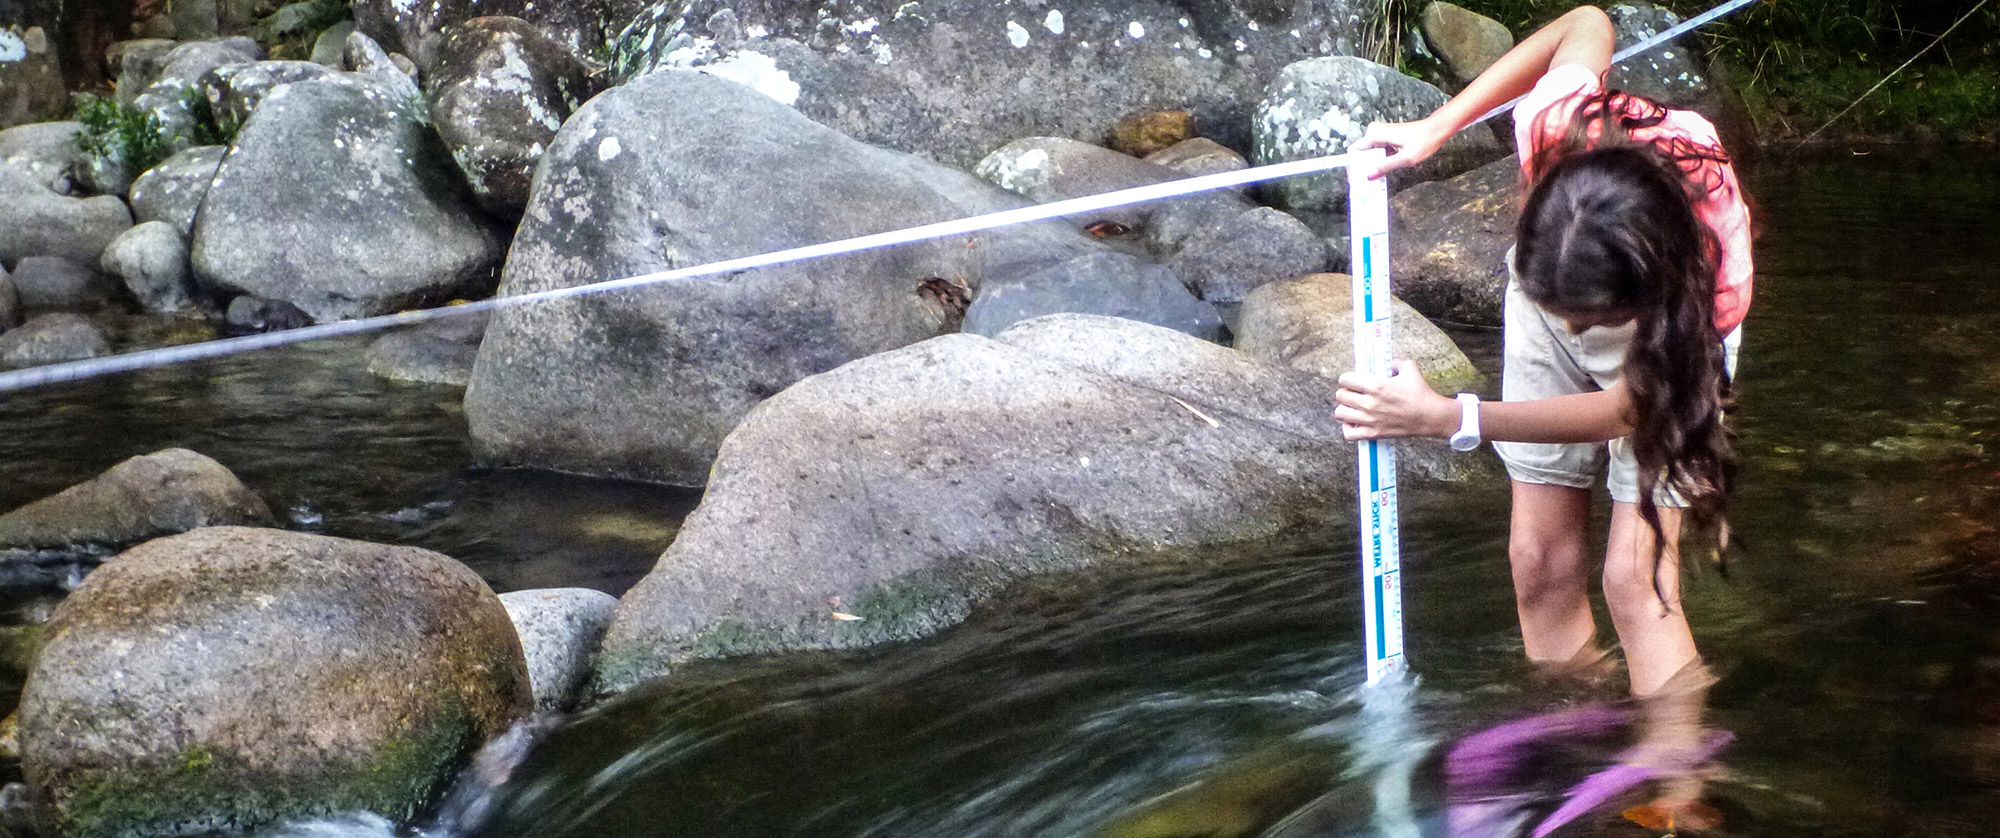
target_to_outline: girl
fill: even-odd
[[[1728,158],[1717,146],[1714,127],[1699,116],[1601,87],[1614,44],[1612,24],[1602,10],[1578,7],[1520,43],[1452,100],[1423,121],[1372,125],[1356,147],[1391,150],[1376,175],[1423,161],[1475,117],[1525,92],[1514,119],[1526,190],[1505,300],[1503,402],[1479,404],[1476,397],[1447,398],[1432,391],[1406,360],[1391,378],[1343,375],[1336,413],[1350,439],[1410,436],[1454,437],[1457,444],[1493,439],[1513,481],[1509,554],[1526,652],[1536,662],[1581,667],[1602,657],[1588,600],[1585,529],[1591,484],[1609,460],[1607,482],[1613,503],[1602,585],[1627,660],[1632,693],[1643,697],[1698,677],[1699,658],[1679,601],[1679,535],[1684,516],[1699,529],[1726,538],[1725,509],[1736,461],[1723,418],[1741,322],[1750,299],[1749,218]]]

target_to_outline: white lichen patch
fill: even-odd
[[[873,32],[879,24],[878,20],[872,17],[866,19],[847,23],[842,26],[842,30],[850,35],[863,35]]]
[[[1030,35],[1027,29],[1016,22],[1009,20],[1006,26],[1008,40],[1017,49],[1024,48],[1030,43]]]
[[[1033,198],[1031,190],[1040,179],[1038,175],[1041,169],[1049,163],[1049,155],[1044,149],[1033,148],[1009,153],[996,152],[980,162],[975,169],[975,174],[1009,191]]]
[[[751,39],[761,39],[766,38],[769,34],[768,28],[762,25],[753,24],[745,28],[745,32],[746,36]]]
[[[11,63],[23,61],[27,56],[27,46],[24,38],[18,33],[8,29],[0,29],[0,62]]]
[[[1065,21],[1061,11],[1051,9],[1044,20],[1044,27],[1052,34],[1060,36],[1065,32]]]
[[[607,137],[600,141],[597,150],[597,157],[599,161],[609,161],[617,157],[623,151],[617,137]]]
[[[1133,39],[1142,39],[1145,34],[1145,28],[1140,22],[1134,21],[1128,24],[1127,31],[1129,36]]]
[[[774,59],[758,52],[745,50],[736,53],[723,60],[699,68],[701,71],[748,86],[788,106],[795,105],[802,89],[786,72],[778,68]]]
[[[879,39],[871,39],[869,49],[877,65],[887,65],[891,63],[893,58],[891,49],[888,43]]]

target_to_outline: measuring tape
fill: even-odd
[[[1366,440],[1359,442],[1357,466],[1367,683],[1372,684],[1404,668],[1397,479],[1394,450],[1387,440]],[[1390,280],[1388,178],[1368,178],[1375,165],[1348,166],[1354,368],[1365,375],[1388,377],[1392,372],[1392,302]],[[1377,164],[1388,155],[1383,148],[1354,153],[1359,163]]]

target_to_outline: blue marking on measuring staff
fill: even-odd
[[[1375,633],[1377,645],[1376,658],[1384,658],[1388,656],[1386,643],[1387,635],[1387,617],[1386,606],[1383,599],[1384,595],[1384,575],[1376,575],[1373,580],[1376,610],[1374,617],[1377,629]]]
[[[1369,447],[1370,492],[1379,492],[1381,488],[1380,475],[1380,469],[1379,442],[1373,441],[1363,443]]]
[[[1370,236],[1362,239],[1363,302],[1364,312],[1364,321],[1372,322],[1376,319],[1373,310],[1374,297],[1372,245],[1374,237]]]

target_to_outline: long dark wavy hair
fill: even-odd
[[[1516,253],[1519,280],[1528,298],[1557,314],[1620,312],[1635,315],[1635,332],[1622,373],[1633,403],[1631,445],[1638,466],[1640,515],[1656,535],[1656,563],[1666,544],[1654,492],[1669,486],[1687,503],[1687,518],[1697,532],[1714,535],[1718,558],[1728,539],[1727,510],[1735,480],[1736,456],[1725,414],[1731,403],[1731,384],[1714,315],[1720,244],[1713,230],[1696,216],[1695,206],[1718,190],[1733,188],[1720,174],[1729,157],[1720,149],[1680,139],[1642,140],[1634,136],[1663,122],[1664,107],[1618,90],[1580,97],[1560,135],[1543,144],[1529,164],[1530,184],[1518,223]]]

